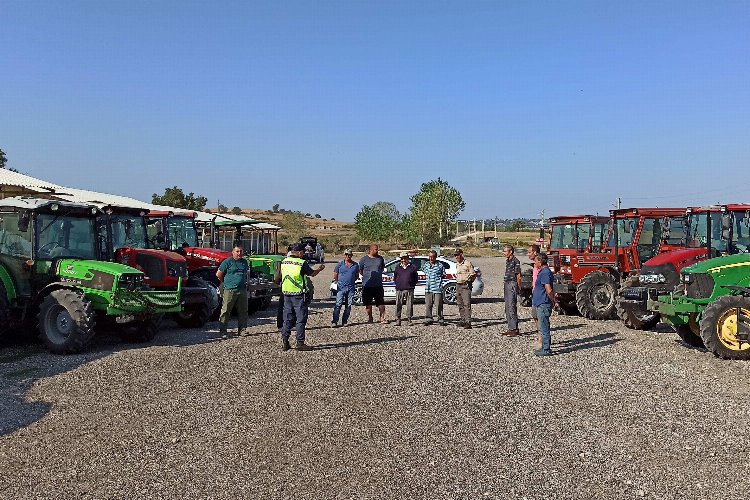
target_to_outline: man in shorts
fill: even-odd
[[[385,324],[385,314],[384,291],[382,281],[382,274],[385,268],[385,264],[384,260],[378,253],[378,245],[371,244],[367,255],[363,256],[359,262],[359,272],[362,277],[362,299],[363,303],[366,307],[369,322],[374,322],[372,308],[373,303],[378,307],[381,324]]]

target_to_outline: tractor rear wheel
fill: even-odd
[[[92,305],[81,293],[68,289],[61,289],[53,291],[43,299],[38,316],[38,329],[47,348],[50,352],[57,354],[71,354],[81,352],[89,345],[95,334],[95,317]]]
[[[200,278],[195,277],[191,277],[188,282],[190,286],[204,288],[204,301],[187,306],[184,310],[174,315],[174,319],[180,326],[190,328],[199,328],[204,326],[210,319],[218,304],[216,296],[216,292],[212,285]]]
[[[617,284],[613,276],[607,272],[599,271],[594,271],[583,278],[577,288],[576,293],[576,305],[583,316],[587,318],[601,320],[614,318],[616,313]]]
[[[11,318],[10,315],[10,303],[7,297],[6,290],[2,283],[0,283],[0,338],[7,334],[10,329]]]
[[[682,341],[687,345],[691,347],[698,348],[704,347],[704,343],[701,337],[700,327],[693,314],[691,313],[688,324],[676,325],[675,328],[676,332]]]
[[[143,343],[152,341],[159,332],[164,314],[154,314],[149,319],[136,321],[123,326],[119,333],[122,340],[126,342],[135,343]]]
[[[725,359],[750,360],[750,297],[728,295],[718,298],[707,307],[703,313],[700,323],[701,337],[706,348],[719,358]]]

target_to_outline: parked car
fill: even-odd
[[[299,242],[305,246],[305,260],[323,263],[325,259],[325,254],[323,246],[319,243],[315,237],[301,237]]]
[[[456,261],[452,259],[441,256],[436,259],[446,268],[446,273],[441,285],[443,290],[444,302],[448,304],[455,304],[457,300],[457,290],[455,277],[456,271]],[[382,279],[385,299],[395,301],[396,295],[395,285],[393,277],[394,270],[401,261],[397,257],[386,261]],[[414,295],[415,299],[424,299],[425,293],[426,276],[421,270],[423,265],[429,260],[426,255],[412,256],[410,260],[418,269],[418,280]],[[472,287],[472,296],[482,295],[484,286],[481,276],[481,270],[476,266],[474,269],[477,275]],[[357,279],[355,293],[353,300],[355,304],[362,305],[361,287],[361,280]],[[333,281],[330,286],[330,292],[331,298],[335,298],[337,290],[337,284]]]

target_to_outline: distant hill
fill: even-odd
[[[352,222],[340,221],[323,218],[318,218],[314,217],[305,217],[305,223],[310,235],[321,238],[325,238],[333,235],[340,236],[354,235],[354,227]],[[283,233],[283,226],[282,222],[284,214],[280,212],[274,212],[270,210],[265,210],[250,208],[242,208],[243,215],[250,218],[265,221],[282,227],[282,235]],[[208,208],[213,213],[218,213],[218,208]]]

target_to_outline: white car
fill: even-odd
[[[448,304],[455,304],[457,300],[457,289],[455,277],[456,271],[456,260],[440,256],[436,260],[445,267],[446,271],[442,284],[444,302]],[[385,300],[396,300],[396,291],[393,276],[394,269],[401,262],[398,257],[385,262],[385,270],[382,277]],[[426,255],[410,257],[410,262],[418,268],[418,280],[414,294],[415,299],[424,299],[425,293],[426,275],[421,269],[428,260]],[[482,294],[484,285],[481,276],[481,270],[476,266],[474,269],[477,275],[472,287],[472,296],[478,296]],[[357,279],[353,303],[362,305],[361,280]],[[330,296],[335,299],[338,285],[333,281],[330,286]]]

